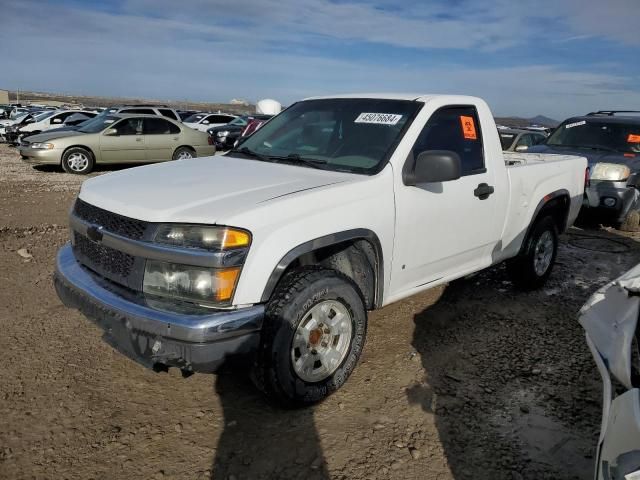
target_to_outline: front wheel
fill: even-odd
[[[93,170],[94,164],[93,155],[87,149],[80,147],[73,147],[64,152],[61,163],[64,171],[73,174],[86,174]]]
[[[354,282],[344,275],[336,271],[319,267],[309,267],[290,273],[283,280],[267,306],[259,353],[253,376],[258,387],[272,399],[285,406],[297,406],[313,404],[324,399],[343,385],[357,364],[364,346],[367,326],[367,315],[362,296]]]
[[[518,256],[507,261],[507,270],[512,280],[517,287],[527,290],[531,290],[542,286],[550,275],[556,258],[558,246],[558,236],[556,224],[552,217],[546,216],[536,222],[526,238],[522,250]]]

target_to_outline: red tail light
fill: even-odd
[[[210,145],[214,145],[214,141],[211,135],[209,135],[208,138],[208,144]]]

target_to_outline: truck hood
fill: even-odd
[[[363,176],[352,174],[319,170],[298,166],[223,156],[216,156],[156,164],[119,171],[84,181],[79,197],[85,202],[125,216],[151,222],[176,222],[214,224],[219,223],[222,218],[247,210],[274,199],[304,191],[356,180]]]
[[[546,153],[551,154],[574,155],[586,157],[591,168],[597,163],[609,163],[624,164],[628,166],[632,171],[636,171],[640,170],[640,154],[633,157],[625,157],[624,153],[619,153],[583,148],[569,148],[544,145],[537,145],[529,148],[526,153]]]

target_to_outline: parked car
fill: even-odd
[[[580,209],[586,158],[502,153],[490,108],[478,97],[390,95],[316,98],[298,102],[274,118],[226,156],[152,166],[102,176],[85,181],[70,217],[72,243],[58,252],[54,285],[64,304],[78,309],[103,327],[112,344],[147,366],[180,368],[185,372],[216,370],[226,360],[247,356],[252,360],[258,385],[270,396],[288,405],[318,402],[342,386],[356,366],[364,345],[367,328],[367,312],[507,259],[513,280],[524,289],[541,286],[551,273],[558,246],[558,234],[572,224]]]
[[[97,115],[95,112],[76,110],[61,110],[56,111],[46,111],[35,117],[33,122],[28,123],[16,129],[15,134],[14,142],[19,144],[19,138],[31,135],[35,135],[57,127],[76,125],[84,121]]]
[[[227,124],[210,128],[206,132],[213,138],[216,149],[221,150],[232,148],[244,129],[250,121],[257,120],[265,121],[271,118],[271,115],[249,115],[239,116]]]
[[[503,151],[527,151],[529,147],[542,143],[546,140],[546,135],[543,133],[534,132],[524,129],[518,129],[508,128],[498,130]]]
[[[583,207],[585,215],[614,222],[618,228],[631,231],[640,230],[640,116],[634,116],[632,112],[608,111],[598,111],[579,117],[573,117],[565,120],[543,144],[529,148],[530,152],[573,154],[588,157],[590,178],[585,193]]]
[[[178,121],[181,121],[181,119],[175,110],[165,105],[121,105],[119,106],[109,107],[102,111],[99,115],[106,116],[116,114],[144,114],[162,116]]]
[[[235,119],[235,115],[220,113],[199,113],[187,118],[182,122],[188,127],[205,132],[210,128],[216,126],[225,125]]]
[[[595,480],[632,480],[640,478],[640,326],[639,322],[640,264],[631,270],[594,293],[581,309],[580,322],[586,332],[586,339],[603,381],[603,399],[601,428],[596,453]]]
[[[215,147],[207,134],[193,130],[176,121],[152,115],[117,114],[104,117],[98,116],[77,131],[57,132],[53,134],[45,133],[24,138],[19,147],[19,151],[24,161],[32,164],[59,164],[68,173],[85,174],[90,172],[97,163],[144,163],[191,158],[199,156],[212,156],[215,152]]]
[[[15,144],[19,136],[19,129],[28,125],[35,122],[37,118],[41,118],[40,116],[49,112],[42,112],[37,114],[35,113],[26,113],[15,118],[13,122],[9,124],[5,124],[0,132],[3,136],[5,142]]]
[[[177,112],[179,116],[181,121],[183,121],[187,118],[192,117],[190,116],[201,113],[204,113],[196,110],[177,110]]]

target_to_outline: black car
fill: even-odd
[[[557,128],[543,144],[530,147],[527,152],[551,153],[579,155],[587,158],[589,165],[589,176],[583,202],[583,215],[596,216],[606,221],[615,222],[620,229],[634,231],[640,229],[640,116],[640,112],[628,111],[598,111],[583,116],[568,118]]]
[[[256,114],[254,115],[244,115],[236,118],[227,124],[208,129],[207,132],[213,139],[217,150],[221,150],[233,148],[234,143],[239,137],[250,120],[256,119],[267,120],[273,116],[269,115]]]

